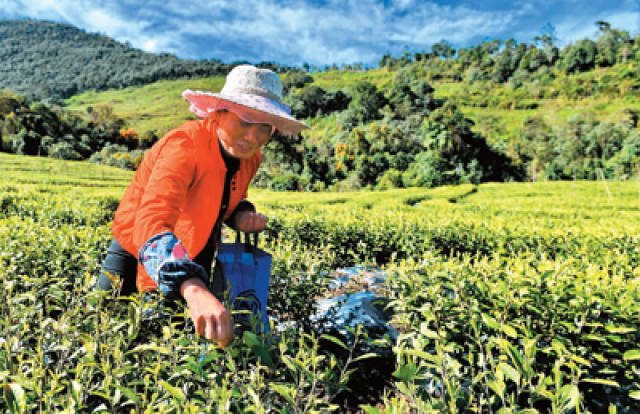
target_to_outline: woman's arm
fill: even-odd
[[[165,138],[147,182],[135,216],[133,235],[134,245],[139,249],[154,235],[168,231],[172,233],[189,188],[196,174],[196,157],[194,143],[184,132],[178,131]]]
[[[138,259],[152,279],[157,283],[160,290],[169,297],[183,297],[187,302],[197,333],[224,346],[230,343],[233,332],[231,318],[228,312],[224,307],[206,287],[206,270],[191,260],[179,239],[175,235],[173,231],[189,188],[196,174],[196,158],[194,144],[186,135],[177,134],[166,139],[158,157],[155,161],[135,218],[133,236],[134,242],[139,248]]]

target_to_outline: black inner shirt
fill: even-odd
[[[228,208],[230,196],[231,184],[233,178],[235,174],[239,169],[240,165],[240,160],[230,155],[224,148],[221,142],[218,139],[220,151],[227,171],[225,175],[222,199],[217,220],[213,227],[207,243],[203,249],[193,260],[195,262],[203,266],[210,278],[211,266],[215,255],[216,247],[221,235],[221,230],[225,214]]]

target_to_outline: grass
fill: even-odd
[[[313,74],[314,82],[317,85],[327,90],[343,90],[348,89],[357,82],[364,81],[370,82],[377,85],[379,88],[382,87],[391,80],[393,73],[386,68],[381,69],[373,69],[365,71],[335,71],[321,72]]]
[[[184,80],[162,81],[139,87],[130,87],[120,90],[112,90],[101,92],[87,92],[74,96],[66,101],[69,109],[85,113],[88,106],[111,105],[118,116],[125,120],[127,126],[133,128],[140,133],[152,131],[161,136],[169,130],[178,126],[187,119],[195,119],[188,110],[189,106],[188,101],[182,97],[181,92],[187,89],[218,92],[224,84],[224,76],[198,79]]]

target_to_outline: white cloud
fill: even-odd
[[[491,10],[474,5],[448,6],[429,1],[399,0],[384,3],[379,0],[327,0],[319,3],[314,0],[208,0],[204,2],[185,2],[177,0],[148,0],[143,3],[138,0],[0,0],[0,16],[14,17],[23,16],[67,22],[92,32],[98,31],[123,42],[128,41],[135,47],[152,52],[170,52],[186,58],[219,58],[225,61],[245,59],[251,61],[269,60],[298,65],[305,61],[314,64],[363,62],[374,63],[387,51],[397,55],[406,47],[412,50],[426,50],[432,44],[445,39],[460,47],[480,38],[511,36],[527,42],[529,34],[537,32],[546,21],[553,21],[558,36],[564,43],[586,37],[592,37],[596,30],[593,22],[598,19],[610,21],[614,27],[638,28],[640,21],[636,0],[625,0],[615,5],[615,11],[600,10],[601,16],[563,15],[563,21],[557,22],[547,12],[555,7],[549,0],[530,0],[516,7],[508,3],[499,10]],[[567,6],[572,0],[562,0],[560,4]]]
[[[128,42],[133,46],[151,52],[165,51],[175,53],[173,46],[173,41],[162,33],[149,33],[147,29],[151,24],[150,20],[142,19],[135,15],[127,14],[126,9],[120,6],[127,3],[112,0],[99,2],[88,0],[5,0],[9,4],[0,6],[0,10],[10,17],[28,16],[32,18],[65,22],[81,28],[89,32],[96,32],[103,33],[121,42]]]
[[[465,7],[446,7],[427,2],[423,3],[410,0],[391,3],[388,7],[375,0],[345,1],[331,0],[319,7],[303,0],[294,0],[283,3],[269,0],[249,0],[226,4],[225,15],[233,18],[221,18],[219,5],[199,4],[197,15],[179,25],[177,36],[183,39],[193,36],[210,36],[214,39],[226,38],[234,40],[241,45],[244,38],[249,43],[260,42],[267,48],[264,52],[276,56],[286,55],[296,58],[295,65],[304,61],[317,64],[331,63],[376,62],[386,49],[395,48],[396,52],[404,45],[426,49],[432,44],[444,38],[457,43],[465,42],[481,33],[503,30],[513,21],[515,13],[509,12],[485,12]],[[181,20],[185,18],[184,9],[179,11]],[[243,51],[238,49],[238,54],[242,55]]]
[[[154,39],[149,39],[143,43],[142,49],[148,52],[155,52],[158,50],[157,47],[157,41]]]
[[[586,38],[594,39],[597,35],[598,30],[594,22],[600,20],[609,22],[613,28],[627,30],[632,36],[640,30],[640,12],[619,12],[617,13],[604,13],[600,15],[595,15],[583,16],[582,18],[574,20],[565,20],[556,26],[556,32],[562,46]]]

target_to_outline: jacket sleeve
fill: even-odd
[[[173,233],[180,211],[196,172],[196,160],[194,144],[182,131],[166,138],[164,145],[155,161],[135,218],[133,233],[133,240],[138,252],[138,259],[152,279],[157,283],[160,290],[169,297],[179,297],[179,289],[182,282],[188,278],[197,277],[206,281],[206,271],[199,265],[191,261],[182,244]]]
[[[162,293],[171,298],[180,298],[180,286],[185,280],[196,277],[202,280],[206,285],[207,276],[204,268],[190,259],[185,250],[182,244],[172,232],[163,232],[150,238],[140,250],[138,259],[144,266],[146,271],[157,284]]]
[[[194,144],[183,132],[177,132],[171,136],[167,137],[154,163],[142,197],[138,206],[134,222],[133,237],[134,246],[138,249],[154,235],[168,231],[172,232],[177,221],[182,206],[186,197],[188,189],[195,176],[196,170],[196,160]]]

